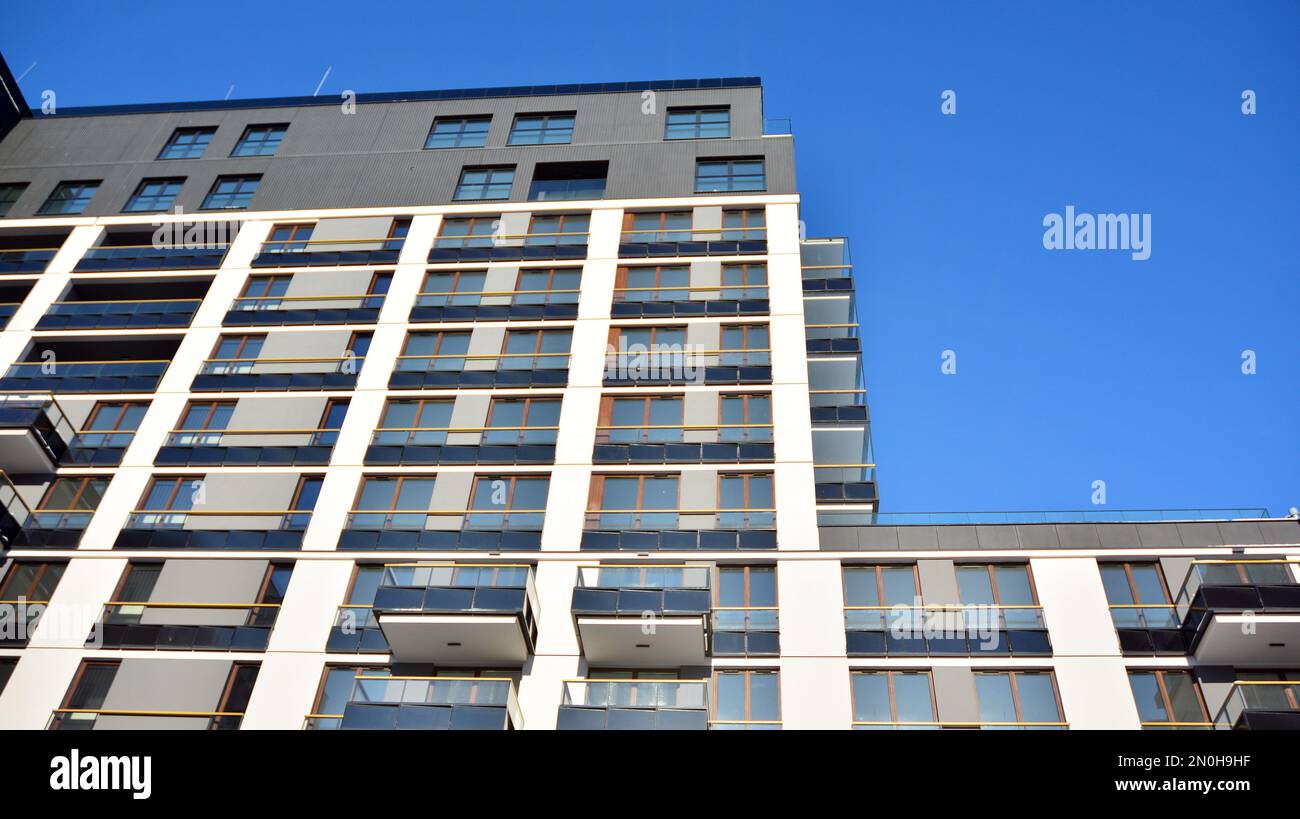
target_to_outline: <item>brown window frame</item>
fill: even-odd
[[[1100,561],[1105,566],[1122,566],[1131,597],[1136,605],[1156,606],[1171,603],[1172,599],[1165,575],[1158,561]],[[1133,566],[1153,567],[1164,598],[1157,603],[1142,600],[1132,572]],[[1119,605],[1111,603],[1110,605]]]
[[[87,488],[95,481],[102,481],[106,489],[110,480],[99,475],[79,476],[55,476],[46,488],[34,511],[43,511],[47,508],[56,486],[66,482],[78,485],[72,497],[72,505],[64,508],[77,510],[81,512],[92,512],[97,510],[97,505],[84,507],[79,506],[85,494]]]
[[[995,568],[1001,566],[1022,566],[1025,570],[1030,589],[1032,602],[1028,605],[1039,606],[1041,605],[1037,592],[1033,570],[1029,562],[1009,561],[981,562],[962,562],[955,563],[953,576],[957,576],[957,570],[964,567],[984,567],[988,573],[995,606],[1012,605],[1021,605],[1019,604],[1004,604],[1001,591],[998,585]],[[980,605],[978,604],[968,604],[962,601],[964,605]]]
[[[933,677],[933,670],[929,668],[850,668],[850,684],[851,706],[853,714],[857,711],[854,693],[853,678],[857,675],[886,675],[890,717],[890,722],[899,723],[895,681],[895,674],[905,674],[914,675],[923,674],[926,678],[930,699],[931,714],[932,720],[937,722],[939,712]]]
[[[878,563],[870,564],[848,563],[842,565],[841,570],[842,591],[846,605],[854,605],[848,603],[848,588],[845,570],[872,570],[875,581],[878,605],[885,605],[886,596],[883,580],[883,568],[889,568],[894,569],[902,567],[910,567],[912,571],[914,598],[923,599],[921,589],[919,575],[919,564],[915,562],[909,563]]]
[[[770,479],[773,489],[773,497],[775,501],[775,472],[743,472],[719,471],[716,476],[715,492],[720,504],[722,495],[722,480],[727,479],[743,478],[743,511],[751,511],[750,500],[750,490],[751,478],[760,477]]]
[[[1198,678],[1190,669],[1160,669],[1132,667],[1125,669],[1129,678],[1135,673],[1153,674],[1156,679],[1158,692],[1166,714],[1171,718],[1175,716],[1175,709],[1167,688],[1165,679],[1167,674],[1173,673],[1184,674],[1191,684],[1197,700],[1201,715],[1200,722],[1210,722],[1211,718]],[[1061,705],[1058,698],[1058,712]]]
[[[14,600],[20,598],[31,600],[31,595],[47,572],[53,566],[62,566],[66,570],[68,561],[30,560],[14,560],[0,579],[0,600]],[[26,566],[37,566],[38,570],[29,583],[26,589],[15,593],[14,586],[18,569]]]
[[[144,401],[125,401],[111,400],[109,401],[97,401],[92,408],[79,432],[87,432],[93,434],[108,434],[118,432],[133,432],[138,431],[138,427],[128,430],[122,429],[121,425],[130,407],[146,407],[146,412],[150,402]],[[116,408],[118,413],[112,427],[96,430],[90,429],[90,425],[94,423],[103,411],[112,408]]]
[[[474,234],[473,229],[480,223],[486,221],[491,225],[495,223],[499,224],[502,218],[501,214],[480,215],[476,214],[467,216],[450,216],[444,217],[439,226],[439,232],[434,241],[433,248],[439,248],[438,242],[442,240],[456,240],[463,243],[457,247],[467,247],[463,242],[475,239],[491,238],[497,233],[495,229],[486,234]],[[449,225],[462,225],[466,226],[466,234],[447,235],[445,231]]]
[[[766,238],[765,208],[760,207],[756,208],[723,208],[722,232],[733,231],[740,231],[741,240],[750,240],[756,238]],[[727,214],[739,214],[741,218],[740,226],[727,226],[726,221]],[[750,220],[756,214],[761,216],[763,224],[759,225],[751,225]],[[761,237],[753,236],[759,229],[764,232]]]
[[[1010,688],[1017,724],[1025,722],[1020,694],[1018,686],[1018,678],[1025,674],[1046,675],[1051,683],[1054,696],[1054,702],[1057,715],[1056,722],[1065,722],[1061,697],[1054,670],[1050,668],[994,669],[977,668],[972,670],[975,675],[1008,675],[1010,682]]]
[[[779,582],[776,564],[757,564],[735,565],[722,564],[715,567],[715,572],[718,576],[712,596],[712,601],[715,606],[721,605],[720,599],[721,585],[721,575],[724,570],[731,571],[742,570],[744,578],[744,600],[743,607],[748,608],[752,607],[751,578],[753,570],[770,571],[773,577],[774,599],[770,606],[780,606]],[[768,604],[764,604],[765,609]]]
[[[678,472],[664,472],[662,473],[639,473],[635,474],[615,473],[600,473],[592,475],[589,498],[589,508],[593,508],[596,514],[603,513],[604,482],[606,478],[638,478],[636,505],[635,509],[638,514],[645,512],[654,513],[677,513],[681,507],[681,482],[682,474]],[[647,509],[643,506],[644,500],[644,484],[647,479],[664,479],[674,477],[677,481],[677,494],[674,508],[670,510],[664,509]],[[590,505],[594,502],[595,506]]]
[[[777,685],[776,689],[777,695],[776,701],[777,709],[776,723],[783,721],[782,694],[779,668],[728,668],[713,670],[710,681],[710,715],[711,719],[717,719],[717,709],[720,704],[718,686],[719,678],[724,675],[737,676],[743,676],[745,680],[745,705],[743,721],[748,722],[753,721],[752,682],[753,676],[757,674],[770,675],[775,678]]]

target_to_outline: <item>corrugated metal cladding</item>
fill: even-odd
[[[639,92],[363,103],[349,115],[338,105],[25,118],[0,144],[0,182],[29,182],[28,188],[9,213],[10,218],[32,217],[59,181],[103,180],[84,215],[117,215],[143,178],[184,177],[186,181],[175,205],[196,212],[218,175],[263,174],[250,210],[449,204],[462,167],[486,164],[517,165],[511,201],[524,201],[537,162],[604,160],[610,162],[606,199],[693,195],[696,156],[763,156],[767,163],[767,193],[795,193],[792,139],[764,138],[761,87],[707,90],[657,91],[652,99]],[[664,141],[665,119],[670,107],[726,104],[731,109],[732,137],[726,140]],[[577,112],[572,145],[507,147],[506,143],[516,113]],[[435,116],[490,115],[493,120],[484,149],[422,149]],[[285,123],[289,128],[276,157],[233,159],[229,156],[247,125]],[[202,159],[182,160],[155,159],[175,129],[209,125],[217,130]]]

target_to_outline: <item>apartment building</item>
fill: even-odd
[[[765,119],[759,79],[731,78],[187,103],[15,112],[0,132],[0,469],[0,729],[1087,729],[1300,727],[1300,522],[1255,510],[912,517],[880,511],[848,241],[807,237],[801,225],[791,129]]]

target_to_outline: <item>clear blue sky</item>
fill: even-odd
[[[623,4],[231,2],[192,8],[170,2],[4,2],[0,7],[0,46],[15,74],[31,103],[53,88],[61,106],[223,98],[233,83],[236,97],[310,94],[331,65],[322,93],[737,75],[763,76],[767,116],[793,119],[804,218],[812,235],[846,235],[853,241],[883,510],[889,511],[1088,509],[1093,480],[1106,480],[1109,509],[1266,505],[1276,515],[1300,503],[1300,253],[1300,4],[1292,2],[876,3]],[[1081,212],[1151,213],[1152,258],[1138,263],[1122,252],[1047,251],[1042,247],[1043,216],[1072,204]],[[941,116],[940,93],[957,91],[957,115]],[[1240,113],[1243,88],[1257,92],[1258,114]],[[940,374],[941,352],[957,352],[957,374]],[[1256,351],[1258,374],[1241,374],[1241,353]]]

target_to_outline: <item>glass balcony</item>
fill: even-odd
[[[0,275],[7,274],[21,274],[42,273],[57,253],[59,248],[45,247],[41,248],[0,248]]]
[[[194,730],[239,730],[244,714],[239,712],[156,711],[132,709],[109,709],[61,708],[53,711],[47,730],[102,730],[106,729],[147,730],[169,729]]]
[[[155,602],[109,601],[87,640],[87,648],[177,650],[262,651],[266,648],[281,605],[273,603]]]
[[[123,329],[188,327],[202,299],[146,299],[129,301],[66,301],[53,303],[37,325],[39,330],[54,329],[82,330],[87,329]]]
[[[622,230],[618,254],[620,258],[648,258],[766,254],[768,249],[766,226],[721,227],[712,230],[689,227],[674,228],[668,227]]]
[[[558,260],[581,260],[587,258],[589,235],[588,231],[563,230],[512,234],[498,233],[439,236],[426,259],[432,264],[455,262],[490,262]]]
[[[436,464],[549,464],[554,462],[558,425],[544,426],[440,427],[376,428],[365,458],[365,465]]]
[[[252,267],[382,265],[397,264],[405,238],[397,237],[359,237],[343,239],[319,239],[275,241],[264,242],[259,253],[252,261]]]
[[[171,430],[163,446],[157,452],[154,463],[158,466],[206,466],[243,465],[266,466],[301,465],[327,465],[340,430],[336,429],[290,429]]]
[[[295,357],[223,358],[206,360],[192,383],[191,389],[196,392],[235,391],[328,390],[354,388],[358,374],[365,362],[364,357],[344,356],[340,357]]]
[[[524,727],[514,681],[504,677],[453,677],[385,676],[363,673],[357,675],[346,706],[341,714],[308,714],[304,726],[308,730],[510,730]]]
[[[656,287],[616,287],[610,313],[614,319],[645,318],[682,318],[712,316],[764,316],[770,313],[769,291],[766,284],[743,284],[689,285],[684,283],[676,286],[663,285]]]
[[[441,290],[419,293],[410,315],[409,322],[536,320],[569,320],[577,318],[580,288],[572,288],[501,290]]]
[[[772,381],[771,350],[767,348],[743,349],[695,349],[690,345],[633,345],[627,349],[606,352],[604,382],[605,386],[660,386],[696,384],[719,385],[768,384]]]
[[[75,272],[101,272],[171,270],[215,269],[220,267],[229,246],[223,243],[210,245],[197,245],[193,247],[156,247],[152,245],[120,245],[95,247],[87,250],[75,267]]]
[[[385,294],[346,294],[337,295],[240,297],[234,300],[223,321],[223,326],[279,326],[345,324],[373,324],[377,321],[385,299]]]
[[[557,726],[561,730],[705,730],[709,729],[708,681],[702,680],[651,679],[576,679],[565,681]]]
[[[16,474],[46,474],[54,472],[78,435],[58,402],[48,393],[12,394],[0,396],[0,471]]]
[[[70,361],[52,359],[47,361],[29,361],[14,363],[0,380],[0,392],[105,393],[127,393],[154,392],[171,360],[138,360]]]
[[[191,509],[185,510],[135,509],[129,517],[126,526],[119,532],[114,548],[162,548],[266,550],[295,550],[300,548],[302,539],[311,517],[311,510],[235,510]]]
[[[1200,662],[1230,665],[1259,665],[1274,661],[1287,666],[1287,646],[1300,642],[1300,587],[1295,568],[1300,562],[1286,559],[1240,559],[1236,560],[1197,560],[1193,562],[1175,600],[1175,606],[1189,650]]]
[[[632,564],[581,567],[571,606],[584,656],[591,665],[613,667],[674,668],[707,663],[710,615],[710,567],[697,565]]]
[[[1235,681],[1226,699],[1214,720],[1214,727],[1223,730],[1300,730],[1300,681],[1276,680]]]
[[[471,509],[451,510],[411,510],[355,509],[350,512],[347,525],[341,534],[338,548],[342,550],[473,550],[534,551],[539,549],[545,509],[494,509],[487,511]]]
[[[847,647],[850,656],[1050,656],[1052,651],[1047,629],[1039,606],[947,605],[913,605],[867,606],[847,605],[844,610]]]
[[[771,423],[751,423],[747,424],[663,425],[598,425],[592,462],[602,464],[740,463],[772,462],[775,458]]]
[[[399,356],[389,382],[389,389],[430,389],[534,387],[538,386],[561,387],[567,385],[569,364],[568,339],[564,339],[564,350],[521,353],[410,355]]]
[[[496,667],[522,665],[531,653],[536,642],[538,605],[532,567],[526,564],[460,563],[386,563],[372,607],[396,662],[427,662],[444,665]]]
[[[779,614],[776,606],[766,607],[714,607],[711,618],[711,655],[716,656],[779,656]]]

